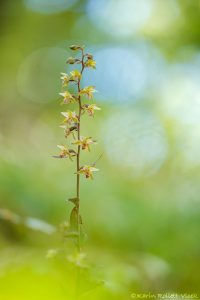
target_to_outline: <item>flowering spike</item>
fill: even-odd
[[[74,207],[70,215],[70,222],[63,237],[73,237],[76,241],[78,253],[80,253],[80,237],[82,221],[80,214],[80,175],[84,175],[86,179],[90,178],[93,179],[93,173],[99,170],[95,167],[96,163],[81,166],[80,163],[81,150],[86,150],[90,151],[90,145],[97,143],[93,138],[82,136],[80,131],[81,121],[81,116],[85,111],[90,116],[94,116],[94,112],[101,109],[95,104],[84,104],[83,101],[85,97],[92,100],[93,95],[96,91],[94,86],[81,87],[81,79],[85,68],[96,68],[96,62],[91,54],[87,53],[84,53],[84,46],[77,45],[73,45],[69,47],[73,51],[80,51],[81,57],[79,58],[69,57],[66,62],[71,65],[75,64],[80,65],[80,70],[72,70],[69,74],[65,73],[61,73],[62,88],[71,84],[75,85],[76,89],[75,95],[67,90],[63,90],[58,94],[63,97],[63,103],[66,104],[73,103],[77,105],[77,109],[73,111],[69,110],[61,113],[64,118],[61,127],[64,131],[64,135],[67,140],[74,139],[70,141],[76,147],[76,151],[63,145],[57,145],[60,151],[59,155],[52,157],[59,158],[69,158],[71,161],[74,156],[76,160],[76,194],[74,198],[70,198],[69,201],[73,203]]]

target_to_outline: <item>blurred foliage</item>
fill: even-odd
[[[24,4],[32,1],[8,1],[0,1],[1,72],[0,77],[0,129],[0,208],[4,209],[0,214],[0,300],[21,299],[73,299],[76,267],[67,259],[71,252],[71,242],[63,243],[62,236],[59,230],[50,234],[44,232],[45,224],[52,224],[57,230],[62,222],[67,221],[71,207],[65,200],[75,195],[75,180],[73,163],[52,159],[57,144],[62,143],[62,132],[58,125],[61,108],[58,93],[60,89],[59,74],[66,70],[67,47],[74,43],[82,44],[97,51],[112,46],[131,46],[141,40],[153,44],[160,52],[169,66],[184,63],[199,55],[200,33],[200,4],[198,0],[156,1],[157,11],[139,31],[126,36],[113,35],[93,24],[87,13],[88,1],[77,0],[66,10],[54,14],[40,13],[32,10]],[[102,111],[96,117],[95,128],[87,117],[83,118],[83,130],[99,140],[98,150],[92,150],[92,160],[104,153],[98,165],[101,171],[96,175],[94,181],[81,180],[81,208],[84,224],[88,237],[84,247],[90,267],[82,270],[81,299],[129,299],[132,292],[186,292],[199,293],[200,248],[199,237],[200,215],[199,187],[200,171],[200,161],[191,154],[191,163],[186,161],[185,151],[192,149],[191,145],[185,150],[184,146],[176,146],[190,136],[192,142],[199,142],[198,135],[193,135],[193,128],[200,129],[199,120],[195,123],[183,126],[172,116],[167,115],[160,108],[159,83],[154,91],[150,89],[135,101],[123,102],[123,93],[120,103],[111,102],[100,90],[97,103],[101,102]],[[110,119],[114,112],[118,114],[133,113],[133,119],[127,119],[127,125],[134,121],[134,113],[137,109],[153,113],[160,121],[165,131],[168,146],[166,157],[156,171],[148,176],[134,176],[135,168],[130,169],[125,166],[129,145],[126,140],[134,141],[135,133],[124,138],[121,131],[120,119],[108,126]],[[161,22],[167,12],[164,5],[175,2],[180,11],[172,25]],[[46,258],[47,249],[65,249],[66,253],[62,252],[50,259]],[[34,223],[36,227],[26,226],[26,218],[41,220],[47,223]],[[120,138],[113,144],[107,145],[112,139],[113,131]],[[173,79],[167,72],[164,77],[172,84]],[[147,153],[138,151],[138,161]],[[144,121],[142,118],[135,130],[139,130]],[[196,100],[196,106],[192,110],[199,112],[197,107],[200,103]],[[117,89],[117,84],[109,87],[111,91]],[[152,147],[146,144],[146,152],[150,151]],[[172,100],[176,98],[176,85],[174,91]],[[130,87],[139,83],[129,82]],[[87,155],[83,156],[83,161],[87,162]],[[17,222],[16,215],[23,221]],[[137,12],[132,11],[133,18]],[[196,71],[191,71],[192,77]],[[110,155],[107,149],[111,149]]]

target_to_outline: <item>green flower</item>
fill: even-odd
[[[88,179],[89,178],[93,179],[93,172],[99,171],[100,170],[90,165],[85,165],[81,167],[77,173],[79,174],[86,175],[84,176]]]
[[[75,111],[69,111],[65,112],[61,112],[61,113],[65,118],[63,122],[64,123],[66,123],[70,125],[74,124],[79,123],[79,121],[78,116],[77,116]]]
[[[63,100],[63,104],[67,104],[72,103],[76,101],[76,99],[70,92],[66,91],[62,92],[58,94],[61,95],[64,99]]]
[[[89,59],[84,63],[85,67],[92,68],[96,69],[96,61],[92,59]]]
[[[74,70],[70,72],[70,76],[71,74],[70,79],[70,80],[75,81],[77,81],[81,79],[81,74],[78,70]]]
[[[80,91],[79,95],[84,95],[88,97],[90,99],[94,98],[93,97],[93,93],[97,92],[94,87],[95,86],[88,86],[84,88]]]
[[[90,151],[90,145],[93,144],[97,144],[95,143],[97,142],[90,137],[85,137],[81,136],[79,140],[74,141],[72,144],[77,144],[75,145],[81,146],[82,150],[86,150]]]
[[[67,86],[69,82],[70,79],[68,74],[64,73],[61,73],[61,77],[62,83],[63,86]]]
[[[75,140],[74,130],[77,131],[77,126],[73,126],[69,127],[65,125],[62,125],[59,127],[64,129],[64,133],[66,138],[71,135],[72,135]]]
[[[94,116],[95,109],[96,110],[100,110],[102,109],[97,106],[95,105],[97,104],[89,104],[91,105],[85,104],[84,106],[83,104],[83,109],[87,112],[89,116]]]
[[[72,157],[75,156],[76,156],[76,152],[72,149],[68,149],[66,146],[62,145],[57,145],[57,147],[61,150],[59,156],[61,158],[70,158],[68,159],[72,160]]]

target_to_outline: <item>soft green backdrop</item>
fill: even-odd
[[[0,1],[1,72],[0,79],[0,219],[0,300],[65,299],[73,299],[74,267],[67,260],[67,254],[63,254],[51,259],[46,258],[47,249],[63,248],[62,233],[49,233],[54,230],[38,220],[44,221],[56,227],[68,218],[72,206],[64,201],[75,194],[74,164],[65,160],[54,160],[51,156],[57,153],[56,145],[64,142],[62,131],[59,127],[61,121],[60,112],[65,109],[59,105],[60,72],[67,71],[66,59],[70,54],[68,46],[75,43],[86,45],[86,49],[97,58],[97,70],[87,72],[83,82],[88,85],[95,84],[98,92],[95,102],[103,109],[92,119],[83,116],[83,132],[98,139],[99,144],[94,146],[90,155],[83,154],[83,161],[92,163],[102,152],[103,156],[98,163],[99,172],[95,176],[95,181],[81,179],[81,211],[88,238],[83,246],[91,267],[83,274],[82,299],[130,299],[132,293],[198,293],[200,273],[200,197],[200,51],[200,0],[87,0],[72,1],[66,0],[32,0],[16,1]],[[67,241],[65,245],[66,253],[71,251],[71,242]]]

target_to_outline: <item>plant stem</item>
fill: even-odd
[[[78,198],[77,209],[77,228],[78,232],[77,241],[77,248],[79,254],[81,250],[80,235],[80,174],[78,174],[78,172],[80,168],[80,152],[81,148],[79,144],[77,154],[77,172],[76,191],[76,197]],[[77,137],[79,141],[80,139],[81,119],[81,110],[82,112],[81,98],[80,94],[79,94],[78,99],[78,120],[79,120],[77,128]],[[75,299],[79,299],[80,279],[80,271],[79,267],[77,267],[76,274],[76,282]],[[84,54],[82,49],[82,56],[81,65],[82,63],[81,75],[82,75],[84,68]],[[80,79],[79,79],[77,84],[78,90],[78,94],[81,90],[80,83]]]
[[[80,174],[78,174],[78,172],[80,168],[80,145],[78,146],[77,157],[77,174],[76,191],[76,195],[78,199],[77,210],[77,228],[78,232],[77,243],[77,248],[79,253],[81,249],[80,240]],[[81,97],[79,94],[78,98],[78,106],[79,104],[78,111],[78,120],[79,120],[77,128],[77,137],[79,141],[80,139],[81,119],[81,112],[82,108],[81,103]],[[82,63],[81,75],[82,75],[84,68],[84,54],[82,49],[82,54],[81,65]],[[78,93],[80,93],[81,88],[80,85],[80,80],[79,78],[77,85],[78,89]]]

